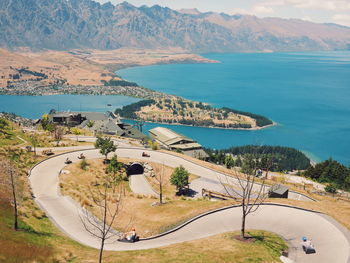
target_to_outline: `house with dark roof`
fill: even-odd
[[[84,129],[88,129],[94,132],[95,134],[100,133],[125,137],[128,137],[142,140],[148,137],[132,125],[121,122],[119,116],[109,111],[105,112],[73,112],[69,111],[61,112],[56,112],[55,110],[51,110],[48,116],[51,123],[62,125],[71,126],[71,127],[75,126]]]
[[[108,112],[76,112],[68,111],[58,112],[55,110],[51,110],[48,115],[49,121],[56,124],[65,125],[76,126],[81,124],[85,121],[105,121],[109,119],[117,119],[119,122],[119,116],[116,115],[111,112],[107,111]]]

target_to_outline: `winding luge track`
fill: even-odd
[[[296,262],[338,263],[350,263],[350,236],[349,231],[329,217],[323,214],[281,205],[266,204],[260,207],[258,211],[247,218],[247,229],[260,229],[277,233],[286,239],[290,247],[290,259]],[[57,155],[38,164],[30,170],[30,181],[35,200],[53,222],[64,232],[73,239],[87,246],[99,248],[99,241],[85,230],[79,215],[82,208],[71,199],[60,194],[58,176],[65,165],[64,162],[68,156],[74,162],[78,161],[77,157],[81,152],[89,159],[102,158],[97,149],[89,149]],[[114,242],[106,245],[106,250],[118,251],[148,249],[197,239],[221,233],[240,229],[241,217],[240,207],[233,207],[223,209],[200,216],[165,234],[138,242],[133,244],[127,243]],[[216,179],[221,176],[209,169],[168,153],[152,151],[138,148],[119,148],[116,152],[119,157],[127,157],[161,163],[174,167],[182,165],[192,173],[208,179]],[[302,250],[299,239],[303,236],[311,237],[316,247],[316,253],[306,255]],[[141,157],[143,151],[149,153],[150,157]]]

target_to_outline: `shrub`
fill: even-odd
[[[87,159],[82,159],[82,161],[80,163],[80,168],[83,170],[87,170],[89,165],[89,163],[85,160]]]
[[[335,185],[333,184],[328,184],[325,188],[325,190],[326,192],[334,194],[337,193],[337,189]]]
[[[175,168],[174,172],[172,173],[170,181],[172,185],[175,185],[179,193],[181,193],[183,188],[189,185],[189,172],[182,166],[179,167]]]

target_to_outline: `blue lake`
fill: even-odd
[[[279,126],[256,131],[248,131],[228,130],[153,124],[146,124],[144,128],[145,132],[153,127],[160,126],[170,127],[176,131],[195,139],[204,146],[220,149],[236,145],[255,144],[283,145],[297,148],[307,153],[313,160],[318,161],[331,157],[347,165],[350,165],[350,52],[317,52],[309,53],[234,54],[205,54],[205,56],[222,62],[217,64],[179,64],[130,68],[117,72],[123,77],[151,89],[174,94],[190,99],[207,102],[215,106],[224,106],[264,115],[277,122]],[[138,99],[121,96],[64,95],[30,97],[28,96],[12,96],[0,95],[0,111],[12,112],[30,118],[38,118],[44,113],[53,108],[61,110],[84,111],[102,111],[111,110],[138,101]]]
[[[217,64],[179,64],[129,68],[117,72],[120,76],[152,89],[185,97],[189,99],[207,102],[215,106],[225,106],[240,110],[248,111],[266,116],[278,123],[278,126],[258,131],[241,131],[162,125],[173,129],[183,134],[196,139],[205,146],[219,149],[235,145],[256,144],[283,145],[297,148],[307,153],[313,160],[318,161],[331,157],[347,165],[350,165],[350,52],[315,52],[311,53],[282,53],[260,54],[207,54],[203,56],[222,62]],[[147,124],[145,130],[159,125]]]
[[[63,95],[41,96],[22,96],[0,95],[0,111],[11,112],[24,117],[35,119],[40,118],[44,113],[48,113],[52,109],[67,111],[93,111],[104,112],[108,110],[113,111],[117,108],[139,101],[138,99],[122,96],[106,96],[84,95]],[[113,106],[106,106],[109,104]]]

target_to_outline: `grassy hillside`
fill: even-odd
[[[16,231],[12,228],[13,214],[12,208],[8,202],[0,202],[0,209],[0,262],[14,263],[17,262],[48,262],[47,260],[52,257],[54,249],[47,241],[50,237],[50,233],[36,230],[22,220],[20,222],[20,230]]]
[[[95,262],[98,257],[98,250],[83,246],[67,237],[50,221],[35,203],[30,192],[28,178],[26,173],[33,164],[45,157],[33,157],[33,154],[14,146],[8,147],[17,143],[15,137],[22,131],[12,123],[8,121],[9,127],[6,132],[11,131],[11,135],[0,137],[0,143],[5,146],[0,147],[0,159],[4,160],[9,152],[16,153],[15,163],[19,174],[18,192],[19,200],[19,230],[13,230],[13,208],[11,204],[11,187],[6,184],[0,184],[0,262],[12,263],[27,262],[63,263],[68,262]],[[216,236],[157,249],[152,249],[140,251],[116,252],[105,252],[104,262],[147,262],[216,262],[217,258],[230,261],[236,259],[254,261],[262,259],[266,262],[277,262],[281,251],[286,248],[285,242],[276,235],[259,231],[251,233],[257,237],[257,241],[253,244],[248,244],[232,239],[232,233],[221,234]],[[0,182],[8,176],[4,170],[0,170]],[[144,204],[148,202],[148,208],[154,199],[143,199]]]
[[[20,189],[21,196],[19,206],[20,214],[19,231],[13,230],[13,209],[10,203],[10,190],[8,186],[0,184],[0,262],[28,262],[65,263],[96,262],[98,257],[98,250],[83,246],[72,240],[60,231],[45,215],[35,203],[30,192],[26,171],[36,162],[45,157],[34,158],[32,154],[12,146],[10,151],[18,153],[19,157],[15,160],[20,174]],[[137,251],[115,252],[105,252],[104,262],[108,263],[123,262],[204,262],[279,262],[280,252],[286,248],[286,242],[275,234],[259,231],[248,231],[251,235],[256,237],[256,241],[252,243],[243,243],[232,238],[236,233],[226,233],[193,241],[173,245],[161,248]],[[348,219],[350,214],[350,206],[348,202],[340,201],[330,197],[324,197],[318,202],[303,202],[287,200],[280,201],[303,207],[322,211],[332,216],[348,228],[350,228]],[[151,206],[155,199],[143,197],[140,201],[150,210],[156,211],[157,209]],[[8,147],[0,147],[0,160],[5,159]],[[0,143],[8,145],[15,144],[12,140],[1,136]],[[7,176],[0,170],[0,181]],[[80,194],[84,193],[76,187],[71,191],[76,191]],[[17,127],[14,134],[22,131]],[[187,203],[196,201],[182,200]],[[74,175],[80,177],[84,175]],[[172,214],[175,218],[177,214]],[[11,127],[8,131],[12,131]]]

